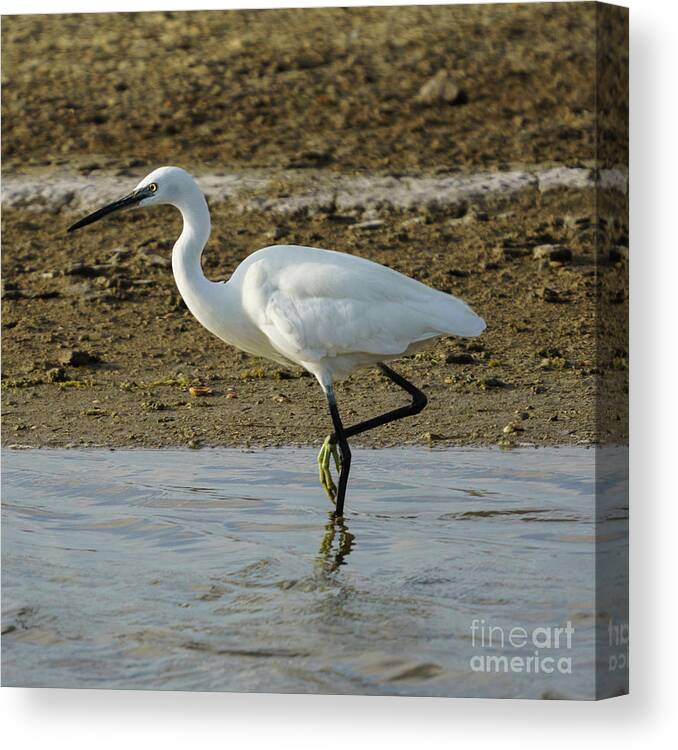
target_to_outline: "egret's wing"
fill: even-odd
[[[401,330],[397,336],[386,323],[388,305],[382,304],[378,312],[370,305],[361,300],[349,299],[341,300],[329,297],[308,297],[303,299],[278,291],[270,297],[261,326],[275,348],[285,355],[304,361],[316,361],[324,357],[361,352],[386,355],[402,353],[408,346]],[[397,309],[393,309],[391,315],[398,315]]]
[[[411,344],[442,334],[459,335],[478,335],[484,327],[483,321],[460,300],[435,290],[385,267],[360,258],[327,251],[315,251],[315,256],[307,254],[293,262],[267,268],[265,261],[253,264],[250,274],[250,296],[258,297],[258,303],[251,306],[258,326],[266,335],[276,350],[294,361],[317,361],[324,357],[358,353],[367,353],[387,356],[404,353]]]

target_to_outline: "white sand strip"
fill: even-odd
[[[578,190],[594,188],[597,173],[592,169],[559,166],[535,167],[528,169],[467,174],[456,173],[421,176],[342,175],[326,171],[297,170],[273,173],[269,171],[198,176],[198,182],[212,204],[230,202],[240,211],[263,211],[280,214],[292,214],[298,211],[315,212],[333,206],[336,211],[372,215],[395,210],[441,208],[499,198],[527,191],[543,192],[560,188]],[[54,212],[80,212],[89,210],[128,192],[143,175],[125,176],[97,172],[89,175],[62,172],[54,173],[4,175],[2,181],[2,207]],[[598,172],[599,187],[627,193],[628,173],[622,169],[609,169]]]

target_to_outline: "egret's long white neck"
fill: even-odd
[[[214,296],[219,288],[224,303],[224,285],[211,282],[204,276],[201,264],[201,256],[210,234],[211,226],[209,211],[205,197],[194,182],[189,190],[185,190],[180,198],[173,203],[181,212],[183,220],[183,229],[173,249],[172,256],[172,269],[179,292],[192,314],[207,328],[214,331]]]
[[[206,201],[202,193],[196,185],[194,190],[184,195],[174,204],[182,214],[183,222],[183,228],[180,236],[174,246],[172,254],[172,268],[178,288],[182,295],[186,292],[191,296],[192,291],[207,281],[202,271],[201,262],[201,255],[210,234],[211,226],[209,211]]]
[[[237,288],[232,283],[212,282],[204,276],[201,264],[201,256],[210,234],[210,216],[206,200],[196,183],[191,180],[190,185],[184,184],[180,196],[170,201],[182,214],[183,228],[180,236],[174,246],[172,254],[172,269],[179,292],[190,311],[203,326],[221,339],[247,351],[252,324],[243,311]]]

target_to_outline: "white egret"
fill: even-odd
[[[172,251],[172,266],[177,286],[189,310],[201,324],[220,339],[244,351],[289,366],[300,366],[316,377],[328,401],[334,432],[326,438],[318,456],[321,483],[335,505],[335,515],[342,516],[351,460],[350,437],[401,418],[419,413],[427,403],[426,395],[384,363],[417,350],[441,335],[478,336],[485,328],[485,322],[462,301],[367,259],[334,251],[294,245],[276,245],[260,249],[242,261],[227,282],[212,282],[202,274],[201,256],[210,234],[210,217],[206,199],[193,178],[181,168],[166,166],[149,173],[128,195],[104,207],[69,227],[72,232],[124,207],[169,204],[181,211],[184,227]],[[348,377],[357,369],[374,365],[411,396],[411,404],[348,427],[342,424],[333,388],[334,381]],[[339,477],[337,489],[330,474],[330,455],[334,458]]]

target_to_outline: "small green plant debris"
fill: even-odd
[[[41,378],[25,377],[20,378],[9,379],[4,382],[3,385],[4,388],[19,388],[30,387],[43,384],[44,382]]]
[[[160,411],[168,409],[168,405],[162,402],[154,401],[144,401],[141,405],[144,410],[149,411]]]
[[[437,352],[431,351],[422,351],[424,352],[419,352],[414,355],[414,361],[426,361],[436,363],[443,361],[443,356]]]
[[[264,368],[258,367],[260,368],[251,368],[240,372],[240,380],[251,380],[262,379],[266,377],[266,372]]]
[[[58,383],[59,388],[64,389],[74,388],[77,389],[85,389],[91,387],[93,384],[93,382],[87,382],[79,380],[67,380]]]
[[[105,417],[110,417],[117,416],[117,412],[110,410],[98,407],[92,407],[84,410],[80,413],[84,416],[88,416],[100,418]]]
[[[178,373],[174,376],[169,376],[166,378],[151,382],[146,386],[150,388],[163,386],[172,387],[188,388],[191,384],[188,378],[182,373]]]
[[[562,357],[554,356],[556,357],[547,357],[543,358],[538,365],[539,369],[546,370],[556,370],[565,369],[567,366],[567,360]]]

